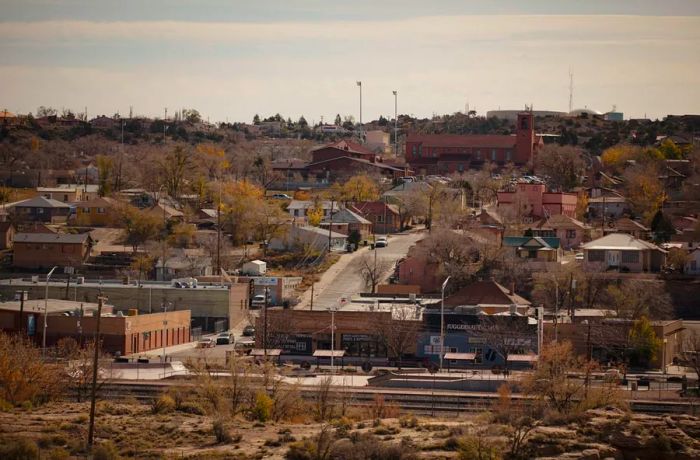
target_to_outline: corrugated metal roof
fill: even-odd
[[[40,233],[16,233],[13,240],[16,243],[35,243],[44,244],[51,243],[74,244],[80,244],[89,238],[89,233],[77,234]]]

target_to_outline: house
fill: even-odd
[[[700,248],[696,247],[695,249],[691,250],[688,254],[688,259],[685,266],[684,271],[685,274],[694,275],[700,275]]]
[[[561,248],[559,238],[553,237],[540,237],[536,236],[532,237],[525,236],[521,237],[503,237],[503,247],[512,248],[516,257],[538,262],[559,262],[561,258]]]
[[[55,187],[37,187],[37,191],[39,195],[49,199],[52,199],[66,203],[72,203],[84,200],[83,193],[83,188],[79,186],[59,186]]]
[[[30,199],[21,201],[12,205],[11,210],[18,222],[26,222],[33,221],[53,223],[66,222],[71,211],[71,206],[65,203],[40,196]]]
[[[276,237],[271,239],[268,247],[273,250],[281,251],[292,250],[302,248],[311,248],[317,251],[328,251],[329,243],[332,251],[344,251],[347,245],[347,239],[346,235],[338,233],[317,227],[307,226],[302,226],[290,224],[285,235],[281,237]]]
[[[339,203],[332,201],[323,201],[299,200],[292,200],[287,207],[287,212],[296,220],[304,220],[308,214],[309,210],[319,207],[323,210],[323,219],[329,216],[332,210],[339,210]]]
[[[532,227],[529,230],[533,236],[544,237],[555,237],[559,239],[562,247],[567,249],[578,248],[581,244],[590,240],[591,236],[591,227],[580,221],[571,217],[562,214],[558,214],[542,220]]]
[[[497,192],[498,208],[499,214],[526,222],[532,222],[536,220],[562,214],[575,219],[578,197],[576,193],[548,192],[544,184],[538,183],[518,182],[509,189]]]
[[[401,231],[401,218],[399,210],[396,205],[388,204],[383,201],[374,201],[370,202],[357,202],[352,205],[351,210],[359,214],[372,223],[373,227],[373,232],[382,234],[395,233]]]
[[[437,174],[460,173],[469,169],[481,167],[484,163],[489,162],[501,165],[512,163],[521,166],[528,164],[536,153],[544,144],[542,137],[535,134],[534,127],[534,118],[532,112],[524,112],[517,115],[515,135],[493,135],[409,134],[405,143],[405,157],[410,167],[422,175],[429,174]]]
[[[195,222],[198,228],[202,229],[215,227],[220,216],[218,214],[216,209],[206,208],[202,208],[197,211],[195,218]]]
[[[81,267],[89,255],[92,244],[92,240],[88,233],[80,234],[27,233],[16,233],[14,239],[13,266],[19,268],[36,269],[57,266]]]
[[[182,278],[204,276],[211,276],[213,273],[212,262],[212,258],[208,256],[201,256],[189,254],[185,250],[180,250],[178,254],[166,258],[165,263],[165,268],[163,268],[162,258],[158,258],[155,267],[157,281],[165,281],[178,278]]]
[[[144,210],[152,216],[163,220],[163,221],[178,222],[178,223],[184,221],[184,213],[177,209],[167,204],[159,202],[148,208]]]
[[[492,280],[487,281],[477,281],[461,288],[459,290],[445,298],[445,307],[449,307],[453,309],[460,307],[477,308],[483,313],[491,315],[501,313],[515,313],[523,315],[527,314],[530,307],[530,302],[517,294],[511,289],[507,288]]]
[[[598,197],[590,198],[588,202],[588,212],[590,218],[596,218],[617,219],[629,212],[629,208],[627,204],[626,200],[623,196],[615,195],[604,195]]]
[[[345,224],[345,229],[338,232],[347,235],[354,232],[360,233],[361,239],[366,239],[372,234],[372,222],[366,219],[359,214],[347,208],[344,208],[339,211],[334,213],[331,217],[324,218],[321,223],[321,227],[325,227],[327,228],[332,224],[335,232],[335,226],[338,224]]]
[[[627,234],[613,233],[587,243],[582,246],[584,253],[584,265],[589,268],[602,267],[609,269],[618,269],[622,271],[639,272],[658,272],[665,263],[667,251],[651,243],[636,238]]]
[[[611,219],[604,224],[603,233],[605,235],[612,233],[623,233],[628,234],[640,239],[646,239],[649,235],[650,229],[638,222],[628,218],[625,217],[617,219]]]
[[[113,225],[117,219],[116,205],[118,205],[117,200],[107,197],[98,197],[93,199],[76,203],[77,214],[76,221],[77,225],[100,226],[109,226]]]
[[[16,230],[14,226],[11,222],[0,222],[0,250],[11,249],[13,245],[13,241]]]
[[[399,284],[404,285],[417,286],[419,292],[424,293],[438,292],[445,277],[441,272],[439,263],[431,260],[427,251],[423,246],[425,240],[418,240],[408,251],[406,257],[398,261],[396,271]]]

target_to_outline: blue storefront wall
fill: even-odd
[[[478,354],[480,358],[476,365],[487,368],[504,365],[504,357],[490,346],[489,342],[494,335],[500,333],[498,329],[494,330],[494,320],[498,322],[498,326],[504,334],[508,334],[518,353],[537,353],[537,324],[530,324],[529,318],[524,316],[500,317],[496,318],[483,315],[479,315],[445,312],[445,352],[474,353]],[[428,311],[423,314],[424,326],[424,332],[419,336],[417,346],[417,357],[425,361],[439,362],[440,338],[440,311]],[[475,363],[458,361],[449,363],[451,367],[472,367]],[[516,363],[509,362],[508,367],[518,367]]]

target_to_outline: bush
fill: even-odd
[[[12,438],[8,439],[3,439],[0,443],[0,458],[10,460],[35,460],[38,456],[38,447],[32,440],[25,438]]]
[[[155,414],[161,414],[170,413],[174,411],[176,407],[175,400],[171,396],[164,394],[155,400],[152,405],[152,412]]]
[[[305,440],[294,443],[290,445],[288,450],[285,455],[285,460],[313,460],[317,458],[316,451],[316,447],[312,441],[306,438]]]
[[[218,418],[213,421],[212,426],[213,433],[216,439],[217,443],[228,443],[232,441],[232,438],[229,432],[228,428],[225,423],[221,418]]]
[[[261,422],[265,422],[269,420],[271,416],[274,402],[266,393],[262,392],[257,392],[255,399],[255,404],[253,408],[253,414],[254,418]]]
[[[413,415],[406,415],[399,418],[399,425],[404,428],[415,428],[419,426],[418,419]]]
[[[93,460],[118,460],[120,457],[119,452],[117,448],[113,443],[109,441],[105,441],[93,448]]]
[[[205,415],[205,411],[203,407],[199,404],[194,402],[184,402],[178,407],[178,411],[185,413],[197,415]]]
[[[60,447],[58,447],[53,449],[49,452],[48,459],[51,460],[66,460],[70,457],[70,453],[66,450]]]

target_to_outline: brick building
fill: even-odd
[[[517,183],[509,190],[497,192],[499,214],[525,222],[531,222],[540,219],[561,214],[575,219],[578,198],[575,193],[553,192],[548,192],[544,184],[532,183]]]
[[[460,172],[473,168],[478,168],[487,162],[503,165],[511,162],[519,166],[523,166],[531,162],[536,152],[543,144],[542,138],[536,135],[534,129],[534,118],[531,112],[518,113],[515,135],[467,135],[433,134],[427,135],[409,134],[406,143],[405,157],[410,167],[420,174],[442,174]]]
[[[92,240],[88,234],[28,233],[16,233],[14,239],[13,267],[35,269],[56,266],[62,266],[81,267],[89,255],[92,244]]]

